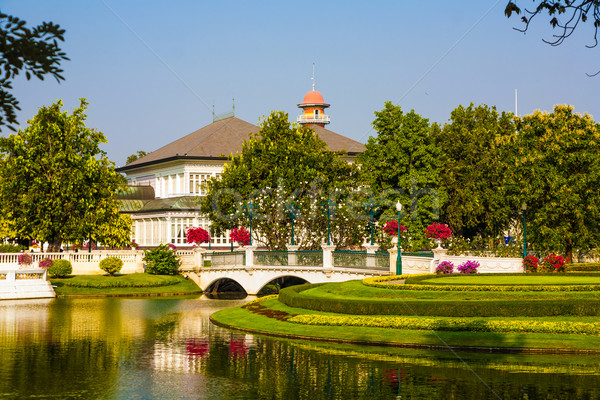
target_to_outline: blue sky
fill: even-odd
[[[257,1],[53,0],[1,0],[1,11],[25,19],[29,26],[51,20],[66,29],[66,40],[61,46],[72,60],[63,63],[65,80],[58,85],[52,78],[44,81],[17,79],[13,92],[22,105],[18,117],[22,128],[40,107],[62,98],[69,111],[78,105],[80,96],[89,99],[88,125],[105,133],[109,142],[103,147],[116,165],[123,165],[127,156],[139,150],[152,151],[212,122],[213,103],[218,114],[228,112],[235,96],[236,116],[254,124],[273,110],[284,110],[294,121],[304,94],[311,89],[312,63],[316,65],[316,87],[330,104],[331,130],[363,142],[376,133],[371,129],[374,111],[382,109],[385,101],[391,101],[408,111],[412,109],[433,121],[445,123],[456,106],[482,103],[509,111],[514,111],[514,90],[518,88],[519,115],[552,108],[556,104],[572,104],[579,113],[588,112],[600,120],[600,103],[597,96],[600,79],[585,76],[600,69],[600,49],[586,49],[593,35],[589,23],[559,48],[541,42],[552,35],[545,19],[537,21],[526,35],[515,30],[519,19],[504,17],[505,1],[327,1],[312,3],[277,1]]]

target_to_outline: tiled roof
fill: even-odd
[[[117,190],[117,199],[122,200],[150,200],[155,198],[155,192],[153,186],[143,186],[126,186],[123,188]]]
[[[233,117],[214,122],[149,154],[123,167],[117,169],[119,172],[171,160],[182,159],[224,159],[231,154],[241,151],[243,142],[248,139],[250,134],[259,132],[259,127],[237,118]],[[336,152],[343,151],[353,154],[364,151],[364,145],[356,141],[326,129],[319,126],[311,126],[315,131],[328,146],[330,150]]]

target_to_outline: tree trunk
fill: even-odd
[[[55,252],[60,252],[61,244],[62,244],[62,240],[59,236],[59,238],[56,238],[49,243],[48,248],[48,252],[52,253]]]

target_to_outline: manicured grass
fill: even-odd
[[[111,277],[107,275],[81,275],[73,276],[63,279],[50,279],[57,296],[70,296],[72,295],[83,296],[87,295],[94,296],[154,295],[163,294],[192,294],[201,293],[200,289],[193,281],[186,279],[182,276],[172,276],[141,274],[128,274]]]
[[[427,346],[445,346],[545,349],[565,351],[600,351],[600,314],[598,310],[600,295],[594,276],[534,276],[532,290],[544,285],[581,285],[581,291],[528,291],[527,287],[519,291],[479,291],[471,291],[468,287],[469,282],[460,282],[462,286],[453,286],[453,291],[444,290],[442,280],[486,278],[481,281],[472,281],[477,285],[509,285],[510,280],[529,277],[525,275],[507,276],[462,276],[433,279],[429,276],[420,277],[436,282],[434,286],[428,285],[431,290],[406,290],[419,284],[419,278],[405,290],[400,283],[392,288],[369,286],[362,281],[300,286],[284,289],[277,299],[265,299],[252,306],[221,311],[212,317],[219,323],[243,329],[282,336],[357,342],[374,342],[383,344]]]
[[[410,330],[389,328],[359,327],[351,326],[314,326],[297,324],[282,321],[262,315],[258,315],[240,307],[236,307],[215,313],[211,316],[216,322],[236,328],[251,330],[259,333],[326,340],[337,340],[361,343],[366,342],[395,345],[420,345],[441,347],[454,346],[508,348],[519,348],[567,350],[600,350],[600,340],[595,336],[579,335],[526,333],[528,334],[485,332],[461,332]],[[327,313],[322,313],[287,307],[276,300],[269,300],[262,305],[294,314],[305,314],[331,315]]]
[[[449,291],[424,291],[393,289],[384,289],[365,285],[359,280],[355,280],[338,283],[333,283],[312,288],[302,292],[307,295],[329,299],[365,299],[363,298],[386,300],[408,300],[412,299],[417,300],[434,300],[438,301],[445,300],[451,301],[462,300],[491,300],[495,299],[526,300],[595,299],[600,300],[600,291],[580,292],[466,292],[457,291],[455,292]]]
[[[518,276],[512,275],[474,275],[456,274],[458,275],[445,276],[437,278],[423,280],[424,283],[441,284],[485,285],[573,285],[577,284],[586,285],[596,285],[600,284],[600,276],[582,276],[566,274],[564,275],[549,275],[523,274]]]

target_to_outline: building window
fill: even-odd
[[[211,174],[190,174],[189,187],[189,193],[198,195],[202,196],[206,196],[206,189],[204,186],[209,179],[211,178]]]

